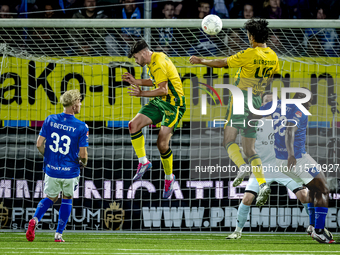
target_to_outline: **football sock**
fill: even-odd
[[[302,205],[303,205],[305,210],[307,214],[308,215],[309,215],[308,204],[309,203],[302,203]]]
[[[65,228],[69,217],[71,213],[72,207],[72,199],[62,199],[62,201],[59,212],[58,226],[57,227],[56,232],[62,234]]]
[[[239,166],[246,164],[246,163],[243,158],[239,147],[236,143],[231,142],[226,145],[226,149],[232,161],[236,164],[239,169],[241,167]]]
[[[170,175],[165,175],[165,180],[172,180],[173,179],[173,175],[172,174]]]
[[[172,178],[173,166],[173,157],[172,150],[169,148],[165,153],[161,153],[161,159],[163,166],[165,174],[166,175],[171,175],[171,179]]]
[[[54,202],[50,199],[46,197],[47,198],[42,199],[39,203],[35,212],[34,217],[35,217],[38,219],[38,223],[40,221],[48,209],[52,206]]]
[[[264,183],[266,183],[265,178],[263,172],[262,166],[262,162],[258,154],[255,154],[249,158],[249,161],[252,167],[252,171],[258,182],[259,186]]]
[[[327,207],[315,207],[315,231],[317,231],[317,233],[322,233],[324,229],[325,225],[325,220],[327,215],[328,209]]]
[[[314,203],[308,203],[308,216],[309,214],[310,225],[316,226],[315,225],[315,210]]]
[[[146,164],[148,161],[145,155],[144,157],[142,157],[138,159],[139,161],[139,163]]]
[[[137,133],[130,134],[131,138],[131,142],[137,156],[139,160],[139,164],[140,163],[144,164],[148,162],[147,161],[145,149],[145,139],[141,129],[140,131],[136,132]]]
[[[248,215],[250,210],[250,206],[242,204],[244,203],[242,202],[241,202],[238,208],[237,215],[237,224],[236,231],[237,231],[241,232],[247,220]]]

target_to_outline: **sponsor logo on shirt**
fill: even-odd
[[[69,126],[65,125],[52,122],[51,122],[50,126],[57,129],[69,131],[75,132],[76,128],[74,127]]]
[[[302,112],[298,111],[295,113],[296,116],[300,118],[302,116]]]

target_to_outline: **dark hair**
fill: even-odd
[[[263,98],[267,95],[273,95],[273,93],[271,92],[264,92],[262,95],[261,99],[263,103]]]
[[[128,56],[130,58],[136,53],[137,53],[142,50],[146,48],[150,49],[149,48],[149,47],[147,43],[143,40],[138,40],[140,41],[135,42],[133,46],[130,49]]]
[[[164,7],[161,9],[164,9],[166,5],[170,5],[175,6],[175,3],[172,1],[168,1],[164,2],[165,3],[161,6]]]
[[[323,10],[323,14],[326,15],[326,19],[329,19],[330,17],[330,10],[327,6],[323,5],[319,5],[321,6],[318,6],[316,10],[315,17],[316,18],[318,12],[321,8]]]
[[[209,4],[209,5],[211,9],[212,4],[211,0],[202,0],[198,1],[197,5],[198,3],[198,7],[201,7],[201,4],[205,4],[203,3]]]
[[[244,27],[249,33],[251,35],[254,37],[255,42],[260,43],[264,43],[268,40],[269,34],[268,21],[267,21],[264,19],[256,19],[252,18],[245,23]]]

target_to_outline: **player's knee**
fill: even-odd
[[[138,129],[138,127],[137,123],[134,121],[130,121],[128,125],[129,131],[131,134],[132,134],[138,131],[137,127]]]
[[[321,194],[329,196],[328,195],[330,191],[329,188],[326,182],[324,181],[322,181],[317,184],[319,185],[316,185],[316,191],[317,193],[321,193]]]
[[[157,147],[160,152],[161,153],[165,153],[169,148],[168,142],[167,141],[163,141],[159,139],[157,141]]]
[[[54,204],[58,199],[58,196],[53,198],[52,198],[48,196],[46,197],[53,201]]]
[[[242,201],[243,204],[249,206],[251,205],[255,197],[253,194],[249,193],[245,193],[243,198]]]
[[[296,191],[295,194],[297,198],[298,198],[301,203],[308,203],[309,201],[308,193],[306,189],[300,189]]]
[[[168,150],[168,146],[167,145],[163,143],[158,143],[160,144],[157,144],[158,149],[160,153],[164,153]]]

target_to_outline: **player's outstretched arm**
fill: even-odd
[[[38,149],[42,156],[44,156],[45,144],[45,137],[39,135],[39,137],[38,137],[36,145]]]
[[[135,79],[133,75],[127,72],[122,75],[123,82],[124,81],[125,81],[132,85],[145,86],[153,86],[153,83],[151,79]]]
[[[130,96],[143,97],[149,97],[166,96],[168,93],[168,83],[169,82],[165,81],[158,84],[158,88],[155,89],[150,91],[144,91],[139,88],[141,87],[134,85],[130,85],[132,86],[128,88]]]
[[[80,148],[79,153],[79,158],[84,168],[85,167],[86,167],[88,159],[87,147],[80,147],[79,150]]]
[[[202,64],[211,67],[219,68],[224,67],[228,67],[227,60],[227,58],[221,59],[208,59],[200,58],[195,56],[191,56],[189,60],[190,63],[193,64]]]
[[[293,126],[294,124],[290,122],[287,123],[287,124],[285,136],[285,144],[287,149],[288,155],[288,168],[290,169],[294,166],[296,165],[296,160],[294,152],[294,148],[295,132],[296,132],[298,128],[297,126]]]

